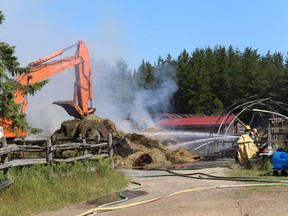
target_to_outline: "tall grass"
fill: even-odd
[[[249,163],[249,165],[247,166],[240,167],[235,167],[227,172],[225,173],[229,176],[238,176],[255,178],[264,177],[272,177],[272,167],[273,167],[271,162],[267,160],[268,161],[257,161],[253,163]]]
[[[129,180],[123,173],[112,170],[109,165],[109,160],[94,162],[90,161],[80,162],[76,162],[68,164],[53,164],[52,166],[36,165],[28,167],[16,167],[11,170],[11,175],[14,181],[14,183],[8,188],[0,191],[0,215],[10,216],[21,215],[31,215],[37,213],[58,209],[67,205],[106,195],[124,188],[128,185]]]

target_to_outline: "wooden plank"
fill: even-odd
[[[46,149],[46,147],[36,146],[22,145],[17,146],[19,147],[19,151],[30,152],[44,152]]]
[[[19,145],[31,145],[29,146],[34,145],[38,145],[42,146],[45,145],[46,139],[42,139],[40,140],[27,140],[21,141],[23,140],[17,141],[15,142]]]
[[[95,148],[108,147],[108,143],[106,142],[102,142],[104,143],[94,144],[90,144],[90,148]]]
[[[82,138],[75,138],[77,139],[73,138],[60,138],[59,140],[59,138],[52,141],[56,142],[58,141],[62,142],[66,141],[75,142],[82,142]],[[101,140],[106,141],[108,140],[106,139],[104,139],[100,136],[98,136],[94,138],[86,138],[85,137],[86,141],[92,142],[90,141],[100,142]]]
[[[39,163],[40,164],[44,164],[48,163],[46,161],[46,159],[45,159],[39,158],[41,159],[16,159],[9,162],[12,164],[12,167],[18,166],[31,165]]]
[[[84,155],[72,158],[62,159],[54,159],[53,161],[58,163],[63,162],[71,162],[73,161],[85,159],[94,157],[94,155],[90,154],[86,154],[88,155]]]
[[[5,164],[0,164],[0,170],[6,169],[11,167],[12,165],[10,162]]]
[[[82,148],[99,148],[104,147],[109,145],[107,143],[93,144],[74,143],[70,143],[68,144],[54,145],[52,146],[52,150],[66,150]]]
[[[19,147],[15,144],[10,144],[12,145],[8,145],[7,147],[0,148],[0,155],[6,155],[10,153],[8,152],[14,151],[18,151],[19,149]]]
[[[4,149],[0,149],[0,156],[9,154],[10,150],[5,148],[6,149],[2,148]]]

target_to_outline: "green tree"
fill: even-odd
[[[193,109],[190,104],[191,94],[193,93],[193,89],[191,89],[191,86],[188,78],[190,73],[192,72],[192,69],[190,64],[189,63],[190,58],[189,53],[185,50],[183,50],[178,57],[177,62],[176,74],[177,78],[178,89],[174,95],[173,102],[174,100],[174,108],[175,112],[180,113],[191,113],[192,109]]]
[[[222,105],[215,93],[215,91],[212,87],[211,82],[211,72],[210,74],[211,67],[207,67],[207,62],[209,62],[213,68],[213,58],[207,58],[206,53],[204,49],[196,49],[193,53],[190,60],[193,72],[189,74],[190,85],[193,86],[193,96],[190,100],[191,105],[194,107],[193,113],[203,115],[207,114],[207,115],[219,113],[222,109]]]
[[[263,87],[259,85],[261,77],[261,71],[259,65],[260,56],[257,53],[257,51],[247,47],[244,51],[244,52],[241,56],[241,64],[240,73],[238,77],[238,78],[240,82],[239,90],[242,97],[248,97],[254,95],[258,95],[261,90],[259,90]]]
[[[218,46],[214,48],[214,59],[215,59],[213,63],[214,73],[210,75],[212,83],[213,84],[211,84],[214,91],[219,99],[224,105],[225,108],[229,102],[230,98],[231,84],[229,76],[228,63],[228,59],[227,55],[226,48],[221,46]]]
[[[227,108],[233,104],[236,101],[241,98],[242,98],[240,87],[242,85],[238,78],[240,74],[241,56],[240,52],[237,48],[235,51],[231,45],[230,45],[227,52],[228,69],[228,74],[230,86],[230,89],[228,90],[229,98],[224,104],[225,108]]]
[[[142,62],[137,71],[135,75],[134,73],[134,78],[138,89],[141,90],[146,89],[144,90],[149,90],[154,88],[155,86],[155,70],[153,66],[149,62],[145,62],[143,59]]]
[[[284,103],[288,103],[288,97],[287,99],[288,91],[288,57],[286,57],[284,65],[284,73],[282,83],[283,89],[280,101],[283,101]]]
[[[12,126],[15,130],[16,127],[22,130],[27,130],[29,127],[25,114],[19,112],[20,108],[21,108],[21,104],[16,104],[14,100],[14,95],[16,90],[20,90],[24,95],[28,94],[30,95],[34,95],[36,91],[41,89],[44,84],[46,84],[46,81],[31,85],[23,85],[14,81],[14,77],[18,74],[23,73],[27,73],[29,70],[29,68],[22,68],[14,54],[15,50],[15,46],[11,46],[4,42],[0,42],[0,115],[1,123],[4,124],[8,120],[12,120]],[[0,24],[3,22],[4,18],[2,11],[0,11]]]
[[[159,102],[155,108],[151,109],[154,113],[156,112],[165,113],[173,111],[172,105],[173,103],[173,96],[175,92],[178,88],[176,81],[176,70],[175,63],[172,59],[171,55],[168,54],[167,58],[164,60],[163,58],[159,57],[157,62],[158,63],[154,65],[155,77],[155,91],[153,91],[153,95],[150,97],[154,97],[154,99],[159,101]]]
[[[262,76],[264,77],[264,81],[262,82],[263,90],[263,95],[272,97],[273,99],[277,100],[281,100],[281,95],[283,95],[283,92],[286,87],[285,80],[285,75],[284,58],[282,54],[277,52],[272,55],[268,52],[269,53],[265,56],[261,58],[261,64]]]

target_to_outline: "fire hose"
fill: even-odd
[[[245,184],[229,185],[213,186],[207,187],[193,188],[185,190],[178,191],[150,199],[146,200],[125,205],[116,206],[112,207],[112,206],[128,200],[129,198],[123,195],[123,192],[136,189],[142,187],[141,184],[133,181],[132,183],[137,185],[137,187],[127,189],[119,193],[119,195],[122,199],[122,200],[109,203],[100,206],[96,208],[91,209],[79,215],[80,216],[94,215],[100,211],[108,211],[126,208],[145,204],[162,200],[171,196],[172,196],[184,193],[199,191],[215,189],[233,188],[248,187],[252,187],[275,186],[288,186],[288,180],[281,180],[269,179],[259,178],[237,177],[230,177],[216,176],[205,173],[197,172],[198,173],[183,174],[179,173],[166,169],[160,169],[158,168],[153,170],[165,171],[169,173],[168,175],[154,175],[142,176],[145,177],[152,177],[175,176],[191,178],[196,179],[216,180],[237,181],[241,181],[258,182],[255,184]]]

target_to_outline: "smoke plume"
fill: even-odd
[[[97,108],[96,113],[101,116],[113,120],[121,130],[128,132],[138,129],[143,130],[149,127],[154,127],[154,123],[149,113],[169,112],[171,106],[170,102],[174,92],[176,91],[178,87],[176,83],[172,78],[176,71],[170,65],[164,65],[158,68],[155,74],[156,84],[155,88],[152,90],[135,90],[135,80],[131,79],[133,75],[126,62],[122,60],[118,60],[114,66],[107,63],[99,62],[95,62],[95,77],[93,78],[94,82],[94,91],[96,106]]]
[[[167,66],[158,70],[159,76],[156,77],[157,83],[156,88],[152,90],[143,90],[135,91],[135,84],[132,78],[133,74],[129,68],[127,63],[122,60],[118,60],[114,65],[107,61],[98,59],[93,61],[93,58],[91,62],[92,68],[93,96],[93,106],[97,108],[95,114],[101,117],[109,119],[115,122],[118,128],[126,132],[129,132],[150,127],[154,127],[154,124],[149,113],[168,112],[170,108],[170,101],[173,94],[177,89],[176,83],[172,80],[171,76],[175,71]],[[62,100],[72,100],[73,96],[73,89],[75,80],[74,69],[72,68],[64,72],[56,75],[52,77],[47,85],[33,97],[29,97],[29,105],[27,109],[27,118],[32,127],[41,128],[44,130],[44,134],[50,134],[59,128],[62,122],[66,120],[73,119],[73,117],[69,116],[63,108],[56,105],[52,105],[53,101]]]

